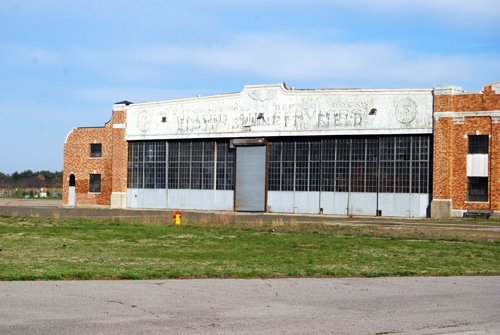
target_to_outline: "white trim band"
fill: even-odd
[[[438,112],[434,112],[434,119],[437,119],[443,117],[488,117],[486,116],[493,117],[500,117],[500,110],[494,110],[490,111],[472,111],[464,112],[458,111]]]

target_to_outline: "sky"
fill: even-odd
[[[468,92],[480,92],[485,84],[500,81],[500,0],[191,0],[0,0],[0,172],[11,174],[15,171],[62,170],[64,140],[73,127],[103,126],[110,118],[113,103],[125,100],[136,102],[163,100],[242,91],[244,85],[285,83],[299,89],[330,88],[430,88],[442,84],[457,84]]]

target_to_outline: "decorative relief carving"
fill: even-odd
[[[149,129],[151,124],[151,120],[149,114],[147,110],[142,110],[140,111],[139,111],[137,119],[137,125],[139,129],[140,130],[144,132],[148,130]]]
[[[255,89],[253,90],[249,90],[248,93],[249,97],[255,100],[262,102],[273,99],[276,95],[278,90],[274,89]]]
[[[417,104],[413,100],[409,98],[405,98],[405,99],[400,100],[396,106],[396,118],[400,123],[404,124],[408,124],[415,120],[417,112]]]

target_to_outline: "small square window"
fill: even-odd
[[[468,201],[477,201],[484,202],[488,201],[488,177],[468,177]]]
[[[102,144],[100,143],[94,143],[90,144],[90,157],[102,157]]]
[[[471,154],[488,154],[489,136],[487,135],[471,135],[469,136],[468,137],[468,153]]]
[[[101,191],[101,174],[90,174],[89,181],[89,192],[94,193],[100,193]]]

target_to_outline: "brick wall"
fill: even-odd
[[[125,111],[115,111],[112,118],[104,127],[86,128],[75,128],[70,132],[64,145],[63,180],[63,204],[67,205],[69,198],[69,179],[71,174],[75,175],[76,206],[86,205],[93,206],[97,205],[104,206],[110,206],[112,192],[126,192],[127,143],[125,140],[125,129],[121,127],[116,128],[112,125],[124,125],[125,119]],[[101,174],[101,192],[95,193],[89,192],[89,182],[90,174]],[[102,143],[102,153],[101,157],[90,157],[90,143]]]
[[[451,118],[439,118],[434,121],[434,137],[433,160],[433,199],[451,199],[451,181],[449,177],[451,173],[451,162],[449,158],[452,152],[452,143],[450,134],[452,134],[453,126]]]
[[[490,185],[491,206],[496,210],[500,210],[500,118],[498,118],[493,120],[492,125],[492,133],[493,135],[490,141],[490,155],[491,159],[490,172]]]
[[[123,127],[112,129],[112,145],[113,149],[112,164],[113,177],[112,184],[112,192],[126,192],[127,186],[127,168],[128,146],[125,140],[125,127],[124,129],[126,113],[124,110],[115,110],[113,113],[113,117],[112,121],[114,125],[123,125]]]
[[[451,209],[455,211],[477,210],[482,209],[500,211],[500,117],[495,116],[500,110],[500,95],[495,92],[491,86],[485,86],[483,93],[473,93],[435,95],[434,100],[434,135],[433,180],[433,200],[451,201]],[[489,173],[488,202],[473,202],[467,201],[467,161],[468,135],[490,135],[489,150]]]

